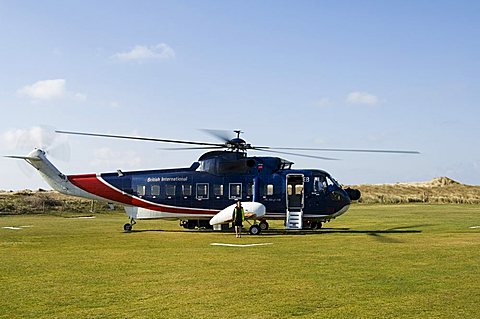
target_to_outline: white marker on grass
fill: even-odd
[[[17,226],[19,227],[13,226],[8,226],[2,227],[3,229],[18,230],[25,228],[29,228],[34,226],[31,225],[28,225],[24,226]]]
[[[211,243],[210,245],[214,246],[218,246],[235,247],[249,247],[260,246],[273,245],[273,243],[267,243],[249,244],[237,244],[219,243]]]

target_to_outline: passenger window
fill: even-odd
[[[297,195],[301,195],[303,192],[303,185],[299,184],[301,185],[295,185],[295,194]]]
[[[197,194],[196,198],[199,199],[208,199],[209,197],[208,188],[209,188],[207,183],[201,183],[197,184]]]
[[[158,185],[152,185],[151,188],[151,195],[154,196],[159,196],[160,194],[160,186]]]
[[[248,183],[247,186],[247,196],[253,196],[254,188],[254,184]]]
[[[269,196],[273,195],[274,192],[274,188],[273,184],[269,184],[267,185],[266,186],[266,192],[267,196]]]
[[[229,198],[232,199],[241,199],[242,185],[241,183],[232,183],[230,184],[229,185]]]
[[[214,196],[223,196],[224,192],[223,187],[224,189],[224,185],[220,184],[214,184],[213,187]]]
[[[290,184],[288,184],[287,187],[287,193],[289,196],[293,194],[293,186]]]
[[[145,185],[137,185],[137,195],[140,196],[144,196],[145,194],[145,189],[146,189]]]
[[[176,185],[172,184],[166,184],[165,190],[166,196],[175,196]]]
[[[186,184],[182,185],[182,192],[183,196],[191,196],[192,194],[192,185],[189,185]]]

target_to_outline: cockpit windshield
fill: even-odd
[[[331,176],[327,176],[326,178],[327,180],[327,184],[330,185],[334,185],[338,187],[339,188],[341,188],[340,184],[332,177]]]
[[[328,175],[323,175],[319,176],[314,176],[313,191],[316,192],[320,192],[324,190],[325,189],[337,188],[341,188],[340,184],[332,177]]]

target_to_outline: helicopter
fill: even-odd
[[[232,213],[237,201],[241,201],[245,211],[246,221],[250,224],[249,231],[253,236],[269,229],[268,220],[283,220],[286,230],[319,229],[325,223],[342,215],[348,210],[352,202],[360,199],[361,193],[358,189],[345,188],[328,172],[318,169],[292,169],[294,163],[281,157],[267,156],[247,156],[249,150],[267,153],[306,157],[325,160],[334,160],[334,158],[291,152],[295,151],[319,151],[420,154],[416,151],[313,148],[256,146],[249,144],[239,136],[244,132],[235,129],[233,138],[223,131],[213,130],[204,130],[219,139],[222,143],[214,143],[145,137],[56,130],[58,134],[158,142],[190,145],[186,147],[169,148],[165,150],[209,150],[189,167],[180,168],[133,171],[121,171],[96,174],[66,175],[62,173],[47,159],[46,152],[40,148],[36,148],[26,156],[6,156],[12,158],[23,159],[38,170],[43,179],[55,190],[64,194],[123,205],[129,220],[123,227],[124,232],[131,232],[137,220],[156,219],[179,220],[181,226],[187,229],[206,228],[217,230],[227,230],[232,219]]]

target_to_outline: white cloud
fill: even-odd
[[[162,43],[152,46],[137,45],[128,52],[115,53],[112,57],[116,60],[123,62],[134,61],[140,61],[160,59],[170,59],[175,57],[175,51],[168,45],[164,43]]]
[[[384,132],[378,132],[374,134],[370,134],[366,136],[367,141],[373,143],[377,144],[382,143],[386,141],[389,141],[388,134],[387,134]]]
[[[332,105],[332,102],[330,98],[324,97],[322,98],[321,98],[315,102],[315,106],[322,108],[324,107],[328,107]]]
[[[74,93],[73,96],[76,100],[81,101],[85,101],[87,98],[88,97],[84,94],[80,93]]]
[[[66,88],[66,79],[54,79],[52,80],[44,80],[38,81],[30,85],[27,85],[17,90],[17,93],[22,96],[25,96],[33,100],[38,101],[45,101],[57,99],[65,98],[69,97],[77,100],[82,101],[86,100],[86,95],[81,93],[69,92]]]
[[[107,168],[111,169],[114,167],[123,169],[127,169],[138,168],[142,163],[142,159],[136,152],[129,150],[124,151],[120,152],[119,151],[115,151],[107,147],[103,147],[94,150],[93,155],[93,159],[90,163],[92,167],[103,169],[103,168]]]
[[[116,101],[112,101],[109,103],[109,107],[113,108],[115,109],[120,108],[120,103]]]
[[[4,147],[10,150],[29,151],[35,147],[39,147],[44,148],[50,145],[55,138],[55,134],[52,129],[47,128],[45,127],[36,126],[26,129],[14,129],[4,132],[1,136],[1,141]]]
[[[31,85],[27,85],[17,91],[20,94],[29,97],[33,99],[46,100],[58,98],[63,97],[66,93],[65,79],[57,79],[53,80],[45,80],[36,82]]]
[[[62,56],[63,54],[62,50],[58,48],[53,48],[52,50],[52,54],[56,56]]]
[[[380,102],[378,97],[372,94],[365,92],[357,91],[356,91],[349,93],[347,96],[346,101],[351,104],[359,104],[372,106],[376,105]]]
[[[326,144],[326,143],[325,139],[320,137],[317,137],[313,139],[313,143],[318,145],[322,145]]]

